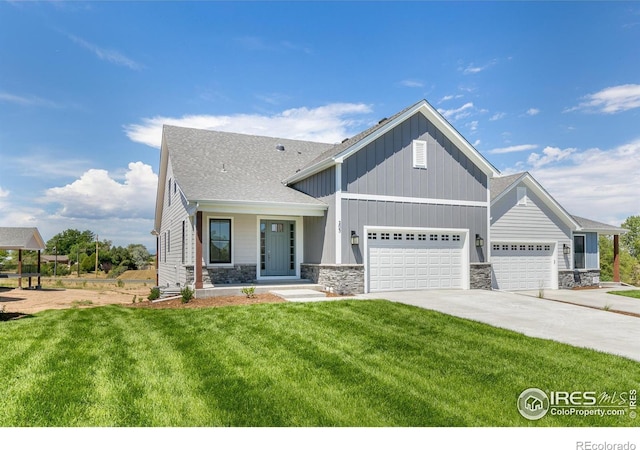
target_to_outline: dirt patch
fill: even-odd
[[[109,288],[97,290],[79,289],[42,289],[38,290],[32,289],[14,289],[0,288],[0,310],[4,310],[4,313],[14,313],[31,314],[41,311],[51,309],[82,308],[115,304],[132,304],[135,295],[136,300],[145,300],[149,292],[149,287],[137,287],[133,288]]]
[[[0,288],[0,311],[4,314],[0,320],[9,320],[17,317],[31,314],[50,309],[83,308],[116,304],[139,308],[159,309],[172,308],[193,308],[259,304],[264,303],[281,303],[286,301],[282,298],[268,293],[258,294],[251,298],[244,296],[226,296],[197,299],[185,304],[179,299],[156,302],[151,302],[146,299],[150,291],[148,287],[94,290],[84,289],[44,289],[36,290]]]
[[[269,293],[257,294],[251,299],[244,296],[225,296],[196,299],[191,300],[189,303],[182,303],[180,299],[175,299],[155,302],[151,302],[146,300],[140,303],[130,304],[126,306],[137,308],[159,309],[176,308],[191,308],[214,307],[241,305],[248,305],[266,303],[281,303],[286,301],[282,298]]]

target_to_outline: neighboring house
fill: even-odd
[[[597,285],[600,281],[600,265],[598,235],[614,235],[614,243],[618,243],[618,236],[627,230],[571,215],[529,174],[525,172],[493,179],[491,186],[491,247],[492,285],[493,289],[518,290],[546,288],[550,289],[579,287]],[[617,244],[614,258],[617,262]]]
[[[207,287],[228,283],[249,283],[265,280],[309,279],[339,293],[430,288],[490,288],[489,241],[490,180],[499,172],[432,107],[423,100],[353,137],[335,145],[165,126],[163,130],[154,233],[158,244],[158,282],[159,286],[193,285],[205,297]]]

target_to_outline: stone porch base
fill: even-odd
[[[583,287],[598,286],[600,283],[600,269],[590,269],[588,270],[566,270],[558,272],[558,284],[560,289],[570,289],[578,287]]]
[[[310,280],[312,283],[321,284],[327,291],[343,295],[348,295],[364,293],[364,265],[309,264],[306,263],[301,265],[301,278]]]

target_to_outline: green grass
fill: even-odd
[[[538,339],[430,311],[383,301],[344,301],[301,304],[279,304],[203,309],[153,310],[116,306],[48,311],[27,318],[0,324],[0,426],[452,426],[629,426],[638,424],[629,418],[550,416],[533,423],[521,417],[516,409],[516,399],[525,388],[536,387],[546,390],[578,390],[617,391],[637,389],[640,364],[626,359]]]
[[[610,291],[607,293],[611,294],[629,297],[633,298],[640,299],[640,290],[626,290],[622,291]]]

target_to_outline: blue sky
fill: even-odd
[[[89,229],[116,244],[141,243],[153,248],[153,215],[159,158],[160,131],[162,123],[336,143],[424,98],[437,108],[469,142],[505,174],[528,169],[569,212],[616,225],[640,211],[640,3],[631,2],[256,2],[32,2],[0,1],[0,226],[37,226],[46,240],[65,228]]]

